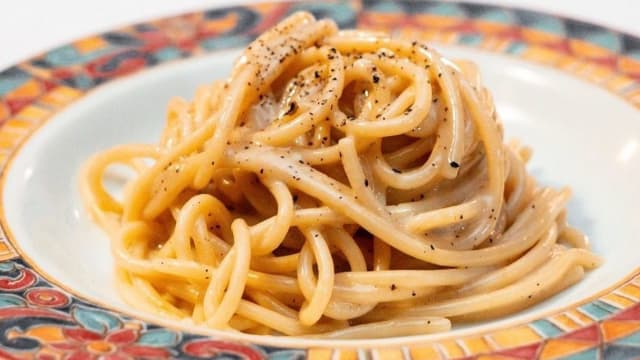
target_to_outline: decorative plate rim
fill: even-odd
[[[321,4],[279,2],[211,9],[152,20],[80,39],[19,63],[0,72],[0,189],[4,189],[6,171],[26,140],[56,113],[97,86],[143,69],[241,45],[294,9],[304,8],[322,16],[333,16],[342,27],[362,27],[398,31],[433,42],[462,45],[511,55],[566,71],[597,84],[640,109],[640,38],[601,26],[537,11],[493,5],[434,1],[341,1]],[[380,349],[363,341],[309,347],[304,340],[294,346],[302,349],[277,348],[260,344],[273,343],[264,337],[242,337],[213,331],[204,338],[199,331],[136,313],[118,310],[99,301],[91,303],[49,275],[20,250],[4,217],[4,206],[0,205],[0,356],[58,354],[62,351],[48,338],[29,334],[29,316],[18,329],[23,333],[10,335],[4,327],[17,313],[41,310],[54,306],[32,296],[39,291],[67,300],[50,314],[65,315],[68,322],[55,328],[63,332],[70,329],[93,331],[95,336],[101,335],[77,314],[88,312],[88,317],[112,317],[121,331],[134,322],[139,326],[133,344],[164,331],[165,343],[155,342],[156,356],[189,356],[197,358],[216,350],[218,354],[234,354],[250,358],[294,358],[300,355],[312,358],[328,358],[337,352],[363,357],[367,351],[382,357],[397,355],[416,358],[429,354],[445,359],[482,354],[515,354],[514,349],[536,355],[552,355],[548,343],[579,338],[572,335],[596,327],[595,334],[589,335],[593,345],[586,350],[598,349],[602,354],[619,352],[615,344],[608,343],[601,327],[606,321],[631,312],[634,320],[640,320],[640,267],[607,289],[565,307],[479,330],[463,330],[450,334],[435,334],[426,339],[413,337],[393,342],[392,348]],[[582,308],[585,304],[600,307],[608,316],[594,318],[574,328],[564,327],[550,318],[579,309],[587,319],[592,314]],[[601,299],[626,287],[632,287],[631,304],[612,304]],[[520,332],[511,339],[486,340],[501,331]],[[10,337],[32,341],[20,347]],[[110,328],[103,331],[104,339],[108,340]],[[632,334],[640,333],[640,325]],[[117,346],[115,351],[126,352]],[[69,341],[64,336],[59,342]]]

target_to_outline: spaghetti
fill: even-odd
[[[93,156],[82,170],[81,189],[88,210],[111,237],[119,291],[127,302],[165,317],[192,320],[194,324],[259,334],[309,335],[337,338],[389,337],[445,331],[456,321],[493,317],[525,308],[581,280],[585,270],[597,266],[601,260],[589,251],[586,236],[567,224],[565,207],[570,191],[540,187],[524,169],[531,151],[516,142],[504,144],[502,128],[489,93],[482,86],[474,64],[449,61],[420,42],[397,39],[379,33],[338,30],[331,20],[316,20],[308,13],[295,13],[248,45],[227,79],[199,88],[192,103],[179,99],[170,101],[165,129],[158,145],[121,145]],[[110,165],[128,165],[136,174],[126,184],[120,201],[103,186]]]

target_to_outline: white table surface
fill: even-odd
[[[254,0],[73,0],[2,0],[0,4],[0,70],[26,58],[53,47],[90,34],[110,29],[131,23],[182,12],[233,4],[257,2]],[[545,11],[557,14],[578,18],[635,34],[640,34],[640,0],[607,0],[603,1],[587,0],[467,0],[475,2],[501,4]]]

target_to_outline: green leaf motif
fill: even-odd
[[[277,351],[269,354],[268,360],[304,360],[306,357],[306,352],[303,350],[283,350]]]
[[[179,342],[179,335],[175,332],[164,329],[153,329],[145,332],[141,334],[137,342],[138,344],[155,347],[160,347],[173,346]]]
[[[0,308],[15,307],[27,306],[26,305],[26,303],[24,299],[16,295],[12,294],[0,294]]]
[[[117,329],[122,327],[122,322],[119,318],[112,314],[101,310],[82,306],[75,306],[71,312],[72,315],[75,320],[86,329],[94,331],[103,334],[112,330]]]
[[[16,269],[16,266],[14,262],[8,261],[10,262],[4,262],[0,263],[0,272],[8,272],[12,271]],[[0,88],[0,94],[2,90]]]

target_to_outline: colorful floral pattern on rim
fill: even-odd
[[[111,80],[166,62],[224,49],[243,46],[261,32],[295,10],[309,10],[319,17],[332,17],[340,26],[377,29],[399,33],[436,43],[457,44],[508,54],[564,70],[597,84],[640,108],[640,38],[579,21],[530,11],[485,5],[431,1],[401,1],[363,0],[314,3],[270,3],[197,12],[134,25],[79,40],[52,50],[0,72],[0,171],[25,138],[46,120],[94,87]],[[0,227],[0,359],[160,359],[164,358],[317,359],[458,359],[490,358],[511,359],[623,359],[640,356],[640,275],[637,269],[623,284],[586,302],[532,322],[460,338],[453,338],[392,348],[348,349],[314,348],[302,350],[269,347],[210,338],[146,323],[88,303],[52,284],[19,257]]]

